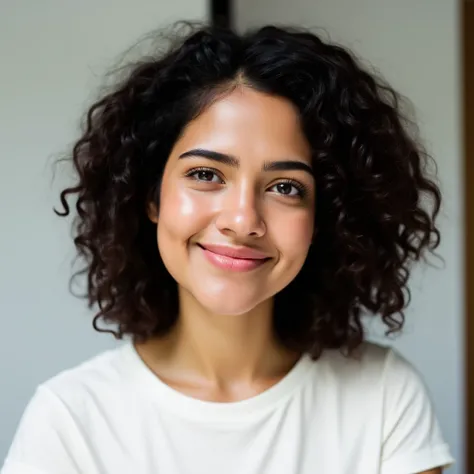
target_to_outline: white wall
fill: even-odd
[[[457,464],[450,472],[460,474],[464,473],[463,451],[464,389],[463,330],[462,225],[462,203],[460,118],[460,78],[459,14],[458,0],[236,0],[236,24],[240,30],[266,23],[292,24],[323,28],[332,39],[355,49],[357,53],[378,68],[390,82],[414,103],[423,134],[438,163],[445,199],[442,222],[443,243],[440,252],[446,262],[444,269],[423,268],[416,272],[413,282],[413,303],[407,314],[407,329],[395,344],[421,371],[431,391],[446,436],[457,459]]]
[[[70,241],[68,224],[53,214],[52,207],[57,204],[57,193],[66,178],[59,175],[52,185],[52,161],[62,154],[76,135],[78,123],[88,98],[93,97],[105,65],[113,64],[117,56],[147,32],[180,19],[208,20],[208,0],[80,0],[0,0],[0,198],[0,464],[5,455],[22,411],[38,383],[58,372],[113,344],[113,338],[106,335],[96,335],[91,327],[91,317],[84,304],[68,293],[68,281],[73,250]]]
[[[414,103],[423,134],[438,163],[445,199],[442,224],[443,243],[440,252],[446,262],[444,270],[436,270],[431,268],[419,269],[413,277],[413,304],[407,314],[408,323],[404,334],[395,344],[422,372],[432,394],[446,436],[458,461],[451,473],[463,474],[463,395],[464,391],[463,370],[463,348],[462,207],[460,116],[460,60],[458,4],[456,0],[236,0],[236,26],[241,30],[266,23],[291,24],[324,29],[331,39],[353,48],[357,53],[379,69],[390,82]]]

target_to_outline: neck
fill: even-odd
[[[157,357],[166,359],[168,367],[172,366],[181,372],[185,371],[216,385],[223,386],[240,382],[251,382],[256,380],[283,376],[296,361],[298,356],[282,346],[278,341],[274,333],[273,318],[273,300],[267,300],[247,313],[239,315],[224,315],[212,314],[196,302],[190,294],[181,289],[180,300],[180,313],[177,324],[166,338],[149,341],[147,353],[154,350]]]

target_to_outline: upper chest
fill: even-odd
[[[348,393],[343,389],[325,390],[310,384],[296,396],[290,397],[272,410],[263,411],[257,416],[223,421],[202,419],[199,415],[189,418],[152,398],[133,396],[112,396],[107,402],[89,401],[85,412],[78,418],[81,432],[87,434],[89,455],[100,468],[97,473],[122,472],[181,474],[193,473],[297,474],[330,473],[367,474],[376,473],[381,443],[381,399],[372,391],[363,392],[355,390]],[[107,446],[108,456],[104,451],[103,446]]]

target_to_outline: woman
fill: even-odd
[[[397,93],[361,67],[348,51],[325,42],[307,31],[267,27],[240,36],[227,30],[206,27],[190,33],[161,57],[144,59],[133,66],[127,77],[89,109],[84,131],[71,152],[78,183],[61,193],[62,215],[70,215],[68,197],[76,197],[75,242],[79,255],[85,259],[89,302],[99,308],[93,327],[132,340],[42,384],[27,408],[2,471],[6,474],[106,473],[383,474],[438,473],[452,461],[424,387],[414,368],[393,350],[366,342],[361,318],[367,313],[379,315],[391,333],[401,329],[408,296],[407,283],[411,264],[439,245],[439,234],[434,222],[440,206],[440,190],[426,174],[427,155],[411,136],[399,111]],[[113,329],[100,328],[100,322],[112,324]]]

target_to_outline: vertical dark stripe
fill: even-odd
[[[212,25],[217,26],[229,28],[233,27],[232,16],[232,0],[210,0],[211,10],[211,19]]]
[[[474,237],[474,190],[473,186],[474,178],[474,2],[470,0],[461,3],[462,12],[463,80],[464,136],[464,184],[465,200],[464,204],[465,220],[465,237],[464,241],[465,255],[464,271],[465,275],[465,293],[466,301],[465,316],[466,380],[467,392],[465,396],[465,408],[467,412],[465,455],[466,468],[464,472],[474,473],[474,459],[473,455],[474,441],[474,336],[474,249],[473,245]]]

